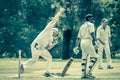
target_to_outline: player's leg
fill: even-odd
[[[102,65],[103,59],[103,47],[105,47],[101,44],[99,44],[98,47],[98,52],[99,56],[98,63],[98,69],[103,69]]]
[[[90,54],[90,60],[89,67],[87,73],[90,78],[94,78],[96,77],[92,76],[92,72],[95,66],[96,66],[97,60],[99,57],[98,53],[97,55],[93,46],[94,45],[90,45],[88,49],[88,51]]]
[[[81,62],[82,70],[82,77],[80,78],[86,78],[86,77],[87,71],[86,73],[87,69],[87,60],[88,54],[84,53],[84,50],[82,53],[82,64]]]
[[[83,39],[81,40],[81,44],[82,56],[82,64],[81,62],[82,70],[82,77],[80,78],[87,78],[86,75],[87,65],[87,61],[88,55],[87,51],[88,47],[87,49],[88,44],[86,44],[87,42],[87,40]]]
[[[24,71],[24,69],[34,64],[38,59],[41,53],[41,50],[37,50],[36,48],[32,47],[31,46],[32,58],[28,60],[22,64],[21,65],[20,69],[21,75]]]
[[[46,61],[47,59],[47,63],[45,75],[47,77],[53,76],[52,75],[50,72],[52,61],[52,57],[49,52],[48,50],[44,49],[41,54],[41,58],[42,56]]]
[[[90,57],[90,61],[88,71],[87,72],[88,76],[92,77],[90,78],[95,78],[92,74],[92,72],[94,68],[95,67],[97,62],[97,58],[93,57]]]
[[[113,67],[111,65],[111,56],[109,44],[106,44],[105,46],[105,50],[107,61],[107,69],[113,69]]]

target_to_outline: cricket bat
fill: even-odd
[[[71,56],[64,68],[61,74],[62,77],[64,77],[66,73],[73,61],[73,59],[75,55],[74,53],[72,57]]]

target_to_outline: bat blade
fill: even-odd
[[[65,66],[61,74],[62,77],[64,77],[66,73],[73,61],[73,57],[71,57]]]

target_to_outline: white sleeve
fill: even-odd
[[[79,28],[78,37],[79,38],[81,38],[81,32]]]
[[[98,26],[96,33],[96,37],[99,38],[100,38],[100,28]]]
[[[95,32],[94,25],[95,24],[89,24],[89,31],[90,33]]]
[[[56,21],[50,21],[47,25],[45,29],[52,29],[55,25]]]
[[[108,28],[108,37],[111,37],[111,33],[109,25]]]

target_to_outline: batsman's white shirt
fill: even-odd
[[[82,50],[82,59],[86,59],[88,54],[90,54],[90,57],[94,57],[98,58],[98,56],[95,51],[94,48],[93,44],[92,43],[92,38],[91,33],[95,31],[94,28],[94,24],[86,21],[80,28],[79,30],[78,37],[79,38],[81,39],[80,45]]]
[[[80,28],[78,35],[79,38],[84,39],[88,39],[92,40],[91,34],[89,33],[96,31],[94,29],[94,25],[93,24],[89,22],[85,22]]]

